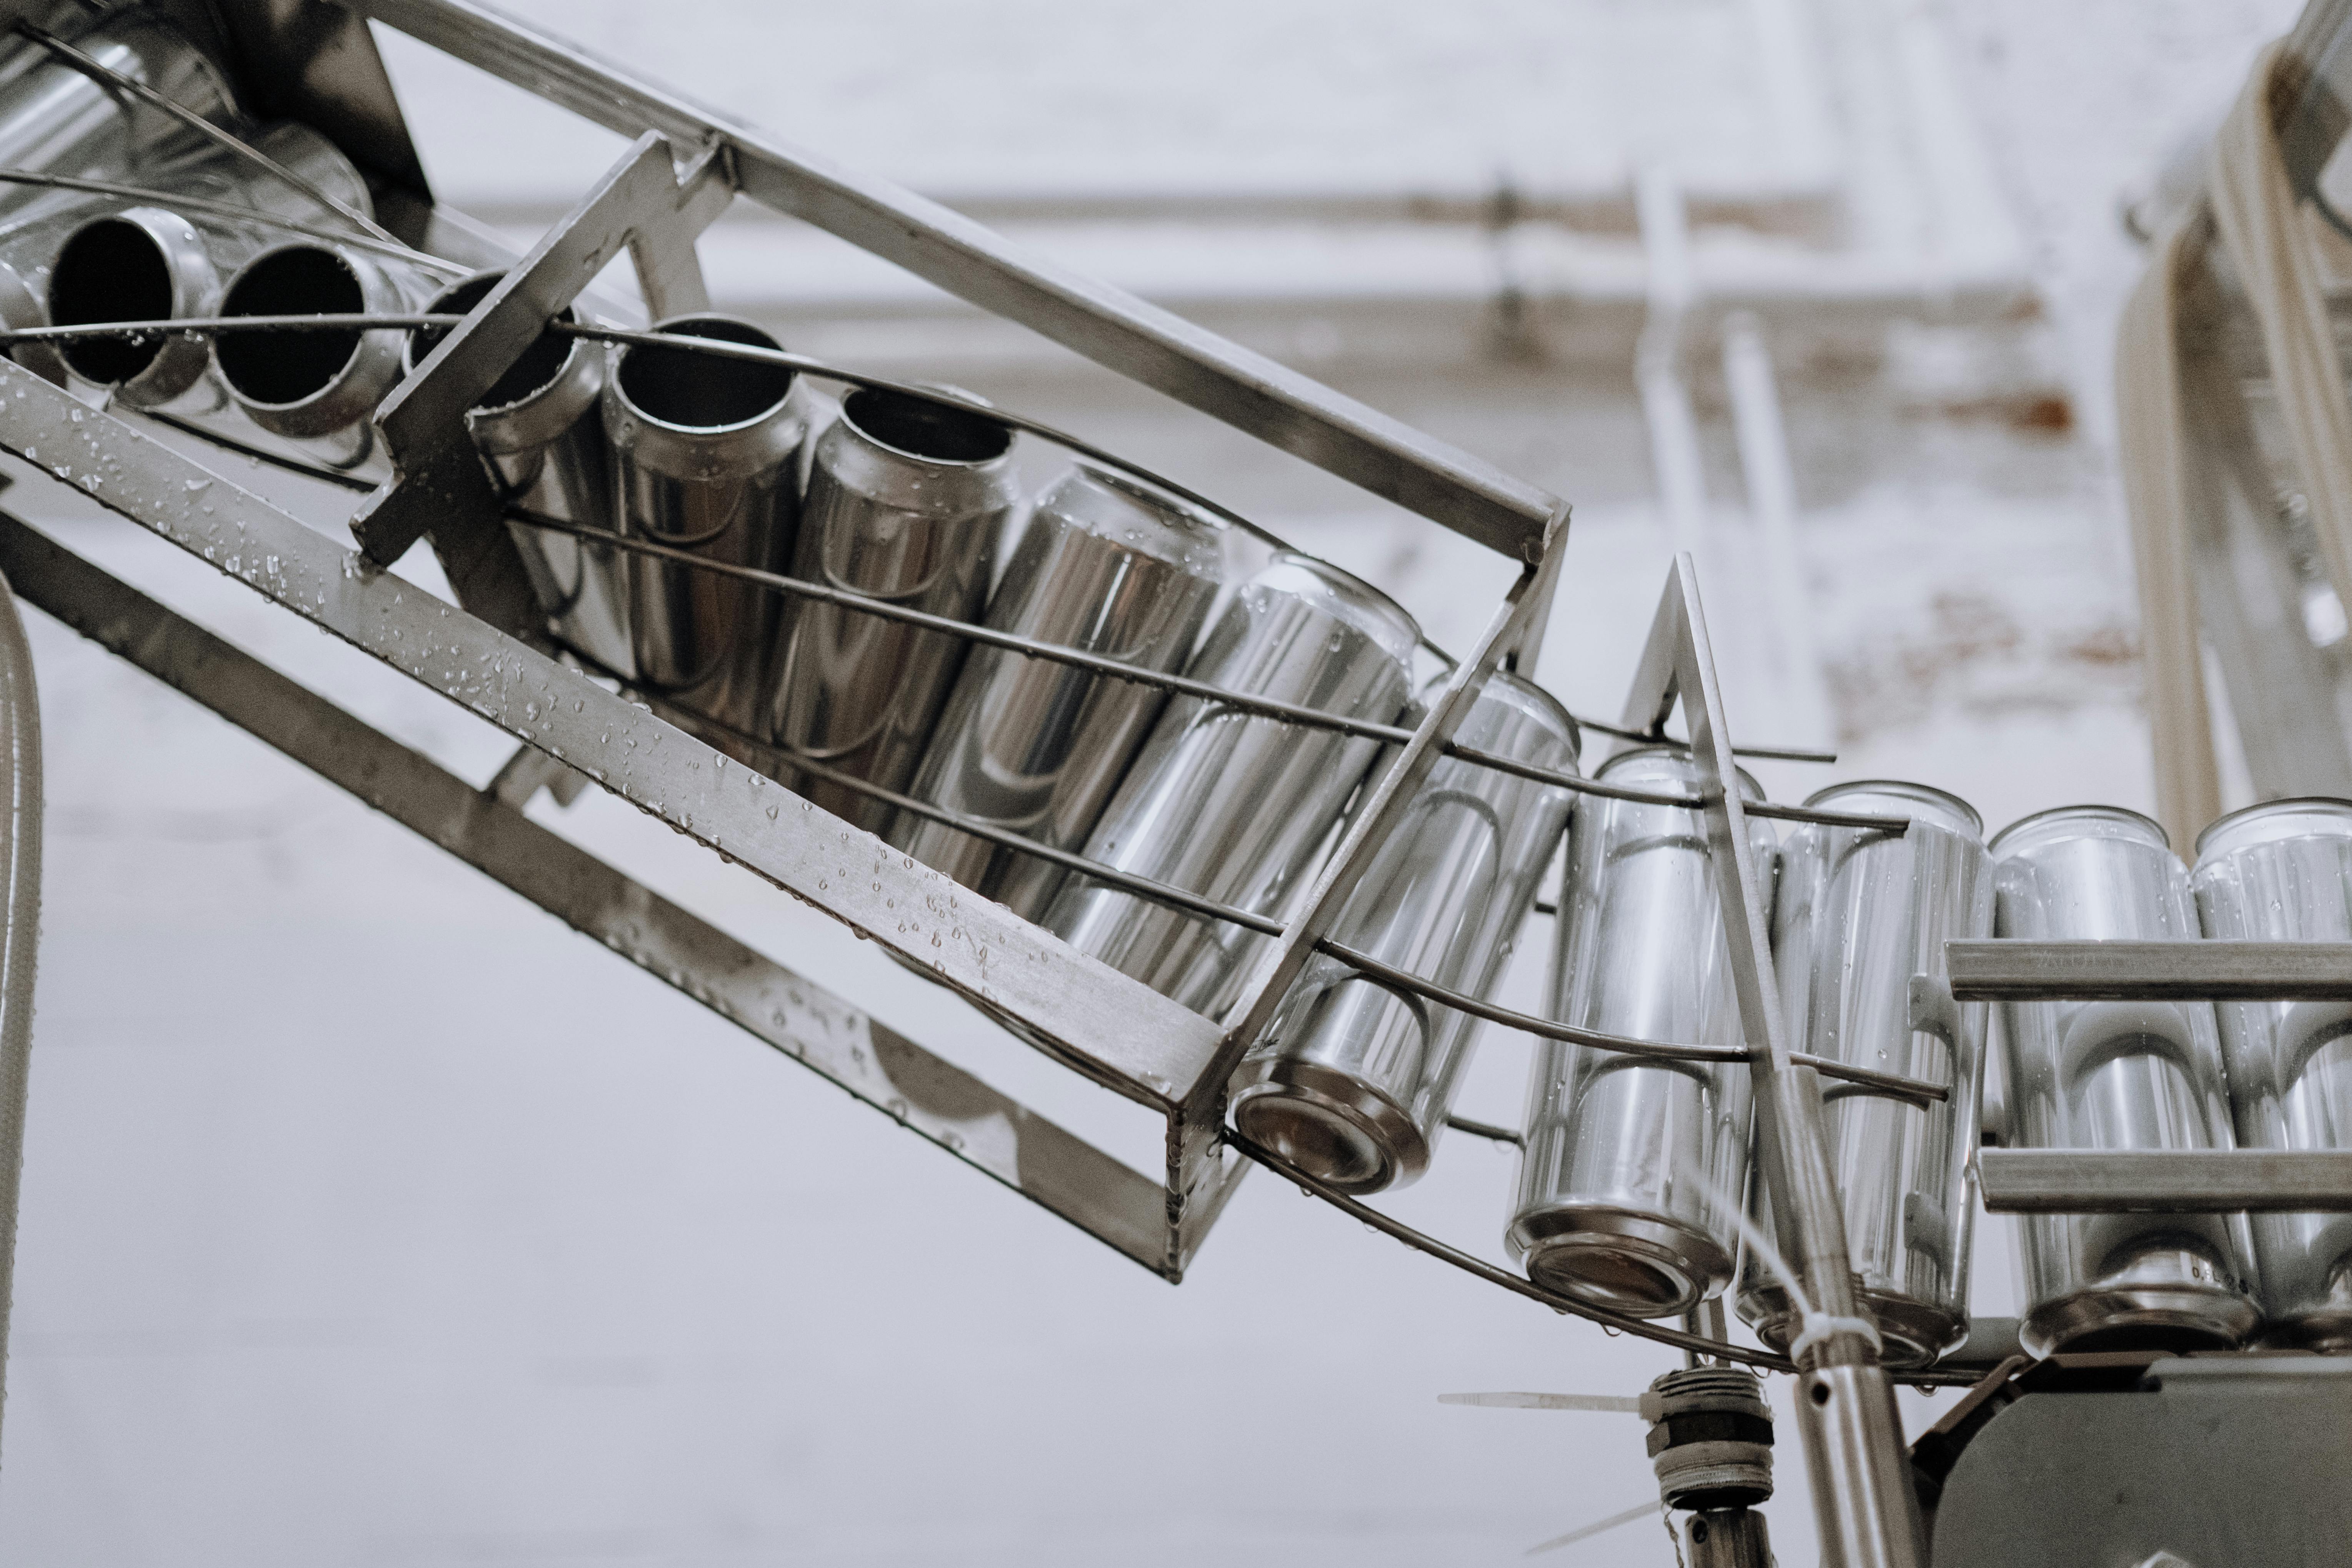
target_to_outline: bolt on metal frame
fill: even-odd
[[[468,708],[525,744],[488,790],[478,790],[2,513],[0,562],[22,595],[385,811],[772,1045],[1171,1280],[1179,1279],[1248,1165],[1223,1146],[1281,1165],[1223,1127],[1224,1084],[1310,955],[1319,950],[1448,1005],[1563,1039],[1561,1026],[1483,1005],[1372,963],[1327,935],[1357,880],[1441,755],[1532,771],[1454,745],[1455,734],[1496,669],[1532,668],[1561,566],[1566,505],[1316,384],[1119,293],[1028,260],[957,214],[723,123],[466,0],[362,0],[352,7],[636,140],[618,164],[450,331],[376,415],[394,473],[353,515],[356,554],[128,421],[0,360],[0,446],[308,619]],[[656,316],[706,304],[693,239],[740,194],[803,219],[1518,561],[1520,575],[1414,728],[1377,727],[1397,748],[1290,921],[1244,920],[1272,939],[1223,1029],[860,833],[577,667],[547,643],[496,497],[461,417],[609,260],[628,250]],[[1827,1561],[1850,1568],[1919,1562],[1918,1528],[1889,1380],[1854,1304],[1840,1209],[1822,1137],[1819,1075],[1835,1072],[1884,1094],[1934,1098],[1944,1087],[1820,1063],[1788,1049],[1765,926],[1767,886],[1747,847],[1746,816],[1768,815],[1903,831],[1903,821],[1742,803],[1692,567],[1673,570],[1617,736],[1654,739],[1679,700],[1705,783],[1696,797],[1652,796],[1531,770],[1566,786],[1702,808],[1716,858],[1749,1061],[1758,1077],[1762,1176],[1816,1318],[1791,1361],[1576,1306],[1342,1199],[1384,1230],[1507,1288],[1662,1341],[1801,1373],[1799,1406]],[[581,774],[908,959],[1067,1067],[1166,1118],[1164,1178],[1139,1174],[636,883],[521,814],[534,784]],[[440,557],[456,607],[383,571],[421,539]],[[1695,1047],[1573,1032],[1586,1045],[1659,1055],[1697,1055]]]

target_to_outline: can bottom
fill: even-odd
[[[1901,1294],[1856,1285],[1857,1305],[1870,1315],[1881,1333],[1881,1363],[1893,1370],[1913,1370],[1928,1365],[1967,1336],[1968,1318],[1964,1311],[1935,1305]],[[1767,1347],[1785,1354],[1798,1330],[1798,1321],[1784,1291],[1776,1286],[1743,1291],[1738,1302],[1739,1314]]]
[[[1350,1194],[1370,1194],[1414,1181],[1427,1169],[1430,1145],[1412,1119],[1390,1097],[1354,1075],[1317,1063],[1278,1058],[1245,1060],[1236,1074],[1231,1106],[1234,1125],[1244,1135],[1318,1180]]]
[[[2037,1305],[2019,1325],[2020,1345],[2031,1354],[2042,1357],[2062,1350],[2077,1352],[2152,1350],[2178,1352],[2235,1349],[2258,1328],[2260,1314],[2254,1303],[2242,1293],[2222,1287],[2184,1284],[2135,1285],[2084,1289]]]
[[[2265,1329],[2259,1342],[2266,1348],[2298,1349],[2330,1354],[2352,1353],[2352,1311],[2331,1308],[2293,1315],[2273,1321]]]
[[[1578,1205],[1549,1208],[1515,1221],[1508,1237],[1512,1248],[1522,1255],[1529,1279],[1546,1289],[1590,1305],[1643,1319],[1665,1318],[1685,1311],[1728,1283],[1732,1271],[1732,1257],[1713,1240],[1688,1226],[1650,1215],[1598,1205]]]

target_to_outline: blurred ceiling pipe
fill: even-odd
[[[1723,366],[1751,516],[1757,529],[1766,568],[1766,591],[1771,611],[1773,678],[1769,684],[1780,705],[1775,731],[1798,735],[1800,744],[1826,745],[1835,739],[1832,717],[1812,629],[1813,618],[1795,525],[1799,503],[1769,350],[1761,325],[1751,311],[1734,310],[1722,322]]]
[[[1635,374],[1649,437],[1660,501],[1674,552],[1696,556],[1706,580],[1706,500],[1703,465],[1695,422],[1681,363],[1684,321],[1695,299],[1690,260],[1687,216],[1679,187],[1669,171],[1656,167],[1643,169],[1635,179],[1643,250],[1647,264],[1647,316],[1636,348]]]
[[[1746,0],[1745,13],[1756,43],[1756,59],[1780,141],[1782,166],[1801,188],[1839,191],[1842,173],[1834,129],[1827,111],[1827,100],[1814,64],[1819,47],[1804,0]],[[1693,203],[1696,222],[1708,222]]]

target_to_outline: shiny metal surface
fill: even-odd
[[[13,331],[33,330],[49,325],[46,304],[17,269],[4,260],[0,260],[0,325]],[[60,386],[67,382],[68,369],[55,343],[20,341],[9,351],[10,358]]]
[[[985,418],[890,393],[859,389],[845,397],[839,416],[815,439],[791,571],[795,576],[966,622],[979,619],[986,600],[1000,534],[1015,503],[1013,434]],[[824,605],[796,601],[780,607],[781,636],[761,683],[769,735],[777,744],[893,791],[910,782],[970,647],[959,637]],[[788,766],[776,771],[781,782],[859,826],[880,832],[893,815],[887,808]]]
[[[46,296],[50,321],[61,326],[211,316],[221,303],[223,279],[285,236],[267,222],[192,216],[167,198],[139,205],[89,194],[57,193],[71,198],[60,217],[26,228],[5,247],[27,267],[26,278]],[[88,382],[116,387],[115,395],[134,406],[152,407],[178,399],[198,384],[211,362],[205,339],[194,335],[82,340],[62,345],[63,360]],[[232,153],[206,150],[161,175],[173,197],[184,195],[206,205],[300,218],[317,216],[315,205],[291,187]],[[365,207],[369,201],[365,182],[341,153],[312,130],[288,121],[255,138],[280,162]]]
[[[505,503],[538,515],[606,530],[614,529],[611,450],[604,437],[600,408],[608,355],[591,342],[543,331],[467,415],[465,424]],[[627,616],[627,566],[614,549],[557,529],[530,526],[509,516],[508,523],[553,635],[607,670],[634,679],[634,653]],[[506,274],[490,269],[453,284],[425,303],[425,313],[470,313]],[[404,347],[404,374],[410,373],[448,334],[430,329],[413,333]],[[556,319],[570,321],[574,314],[567,305]]]
[[[56,326],[77,326],[109,321],[204,317],[214,313],[222,284],[205,237],[186,218],[161,207],[138,205],[89,219],[68,232],[54,256],[47,289],[47,314]],[[152,407],[170,403],[193,390],[205,377],[210,350],[200,335],[156,337],[152,340],[94,338],[70,342],[60,350],[65,363],[84,381],[114,388],[114,395],[131,407]]]
[[[121,419],[89,406],[8,362],[0,360],[0,448],[69,468],[75,489],[433,689],[515,738],[545,750],[633,805],[910,960],[975,1005],[1024,1018],[1058,1058],[1126,1097],[1164,1111],[1174,1110],[1216,1056],[1216,1030],[1196,1016],[1110,971],[1080,963],[1033,928],[813,807],[589,679],[393,574],[369,570],[351,550]],[[796,805],[805,813],[800,831],[777,826]]]
[[[1259,913],[1274,913],[1297,887],[1379,750],[1378,742],[1303,729],[1186,696],[1169,702],[1141,752],[1087,843],[1087,857]],[[1387,723],[1405,708],[1418,629],[1407,614],[1369,586],[1321,563],[1285,553],[1239,588],[1187,669],[1192,678]],[[1234,1004],[1252,954],[1266,940],[1075,879],[1057,895],[1044,923],[1072,946],[1205,1016],[1217,1016]]]
[[[613,356],[601,402],[604,428],[615,451],[616,520],[622,531],[713,560],[782,573],[790,566],[801,513],[797,460],[808,428],[790,370],[634,345]],[[637,679],[733,727],[756,731],[764,719],[755,685],[782,620],[777,595],[680,565],[633,556],[628,563],[629,615]],[[705,314],[669,319],[657,331],[775,347],[762,329],[732,318]]]
[[[1986,1010],[1917,1004],[1911,977],[1927,975],[1930,995],[1940,990],[1947,939],[1987,934],[1992,922],[1991,868],[1975,812],[1953,796],[1920,784],[1865,781],[1818,792],[1808,804],[1907,815],[1913,825],[1899,838],[1875,830],[1806,826],[1786,841],[1773,928],[1774,952],[1790,1032],[1815,1054],[1949,1084],[1951,1094],[1940,1104],[1898,1100],[1859,1086],[1835,1085],[1822,1091],[1824,1135],[1838,1191],[1859,1308],[1876,1321],[1887,1366],[1923,1365],[1965,1336],[1973,1205],[1969,1168],[1978,1130]],[[1743,1268],[1738,1310],[1766,1342],[1785,1347],[1798,1331],[1788,1293],[1751,1247]],[[1752,1209],[1769,1230],[1770,1205],[1759,1184]]]
[[[1199,515],[1129,481],[1081,465],[1055,483],[1037,502],[986,611],[987,626],[1166,673],[1180,669],[1196,644],[1224,574],[1223,531]],[[916,798],[1017,831],[1055,849],[1080,850],[1168,699],[1158,688],[983,646],[973,650],[941,715],[910,794]],[[888,837],[914,857],[1030,920],[1041,916],[1066,879],[1061,868],[947,826],[901,816]]]
[[[1824,1568],[1894,1568],[1927,1562],[1918,1502],[1907,1463],[1907,1446],[1888,1370],[1884,1366],[1841,1364],[1811,1368],[1796,1383],[1799,1422]]]
[[[26,38],[10,37],[0,58],[0,166],[144,184],[168,183],[190,162],[214,150],[207,139],[152,105],[115,90]],[[241,118],[231,88],[213,63],[175,28],[149,11],[106,20],[79,36],[75,46],[100,65],[147,85],[207,121],[227,125]],[[64,192],[11,185],[0,190],[0,246],[74,209],[84,198]]]
[[[352,467],[373,449],[373,416],[383,397],[401,378],[406,333],[394,328],[293,333],[222,333],[213,341],[212,360],[232,401],[261,428],[312,445],[332,467]],[[422,275],[398,263],[358,250],[301,240],[268,246],[239,268],[222,292],[220,310],[225,317],[402,311],[411,307],[430,287]]]
[[[1663,1062],[1547,1040],[1535,1050],[1529,1079],[1525,1150],[1507,1242],[1535,1280],[1550,1289],[1641,1317],[1674,1317],[1729,1284],[1738,1250],[1737,1209],[1748,1173],[1751,1111],[1749,1070],[1745,1062]],[[1557,921],[1548,1008],[1562,1023],[1643,1039],[1741,1048],[1745,1044],[1727,954],[1715,866],[1702,815],[1695,810],[1587,797],[1577,802],[1570,828],[1561,912]],[[1647,747],[1620,753],[1598,771],[1603,780],[1689,794],[1701,785],[1702,769],[1684,752]],[[1755,824],[1748,834],[1759,861],[1769,864],[1775,848],[1770,828]],[[1741,774],[1743,795],[1762,793]]]
[[[2167,942],[2084,942],[1961,941],[1947,944],[1955,995],[1964,1000],[2031,1000],[2063,999],[2231,1001],[2352,1001],[2352,942],[2284,942],[2189,939]]]
[[[2210,1004],[2178,1002],[2046,1001],[2001,1005],[2008,1149],[2131,1151],[2226,1150],[2235,1146],[2220,1037]],[[2216,1215],[2028,1215],[2017,1222],[2025,1303],[2019,1341],[2032,1355],[2058,1350],[2231,1348],[2253,1331],[2258,1314],[2251,1291],[2252,1241],[2243,1219]],[[1993,840],[1997,934],[2028,940],[2183,940],[2198,929],[2188,874],[2156,822],[2114,807],[2072,807],[2034,815],[2007,828]]]
[[[2289,799],[2256,805],[2224,817],[2203,831],[2191,879],[2203,931],[2213,939],[2284,942],[2352,941],[2352,801]],[[2218,1008],[2239,1142],[2247,1149],[2352,1151],[2352,1000],[2226,1003]],[[2352,1215],[2302,1213],[2258,1215],[2251,1221],[2268,1336],[2283,1342],[2336,1351],[2352,1350]]]
[[[1477,1038],[1478,1018],[1390,987],[1337,957],[1312,957],[1234,1076],[1230,1115],[1244,1132],[1345,1192],[1368,1193],[1412,1182],[1424,1173]],[[1448,758],[1436,763],[1330,927],[1329,939],[1441,985],[1485,999],[1500,978],[1568,817],[1570,794]],[[1567,711],[1537,686],[1499,672],[1486,684],[1458,735],[1481,746],[1561,768],[1574,768],[1580,740]]]
[[[1990,1212],[2022,1214],[2099,1214],[2352,1212],[2352,1150],[2237,1148],[2222,1150],[2103,1152],[1987,1148],[1978,1155],[1983,1197]]]

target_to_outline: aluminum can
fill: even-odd
[[[2352,942],[2352,803],[2336,798],[2266,802],[2221,818],[2203,831],[2191,879],[2204,936],[2225,941]],[[2338,1150],[2352,1148],[2352,1003],[2309,1002],[2221,1004],[2217,1007],[2239,1145],[2255,1149]],[[2267,1339],[2284,1344],[2336,1352],[2352,1350],[2352,1215],[2305,1213],[2250,1215]]]
[[[534,514],[607,530],[614,527],[611,459],[599,413],[608,356],[599,344],[551,332],[542,332],[466,416],[467,429],[503,501]],[[508,524],[553,636],[602,668],[626,679],[635,676],[626,611],[627,577],[620,551],[560,531],[531,526],[510,516]],[[451,286],[425,303],[424,314],[470,313],[506,275],[502,270],[478,272]],[[404,351],[404,370],[411,373],[447,335],[439,328],[412,332]],[[568,322],[577,318],[568,306],[557,320]]]
[[[2000,1005],[2006,1103],[2005,1140],[2012,1147],[2113,1151],[2231,1149],[2235,1144],[2221,1045],[2211,1004],[2056,1001]],[[2255,1330],[2259,1311],[2251,1293],[2252,1241],[2242,1215],[2017,1215],[2025,1301],[2019,1339],[2028,1352],[2231,1349]],[[2189,878],[2159,825],[2136,813],[2103,805],[2043,811],[2012,825],[1994,838],[1997,935],[2042,941],[2194,939],[2200,930]]]
[[[792,573],[804,580],[961,621],[979,620],[986,600],[1000,536],[1016,503],[1013,431],[989,418],[890,391],[861,388],[844,398],[840,416],[816,439]],[[971,645],[960,637],[830,605],[799,601],[785,607],[767,697],[768,732],[779,748],[809,755],[839,772],[898,793],[910,782]],[[888,804],[796,770],[778,757],[773,775],[816,805],[871,832],[885,829],[895,811]]]
[[[1167,703],[1144,748],[1086,844],[1088,859],[1255,913],[1275,915],[1307,875],[1381,747],[1381,742],[1285,722],[1186,695]],[[1283,552],[1235,592],[1185,673],[1217,687],[1384,724],[1395,720],[1408,702],[1418,626],[1385,595],[1328,563]],[[1074,875],[1055,898],[1045,924],[1071,945],[1209,1016],[1231,1007],[1265,937]]]
[[[331,464],[351,468],[365,458],[373,447],[373,417],[378,405],[400,379],[406,332],[398,328],[326,331],[220,333],[212,345],[213,362],[231,400],[262,429],[312,445]],[[402,312],[428,291],[424,276],[407,268],[352,248],[307,240],[272,245],[239,268],[221,296],[222,316]]]
[[[62,326],[210,315],[222,301],[222,279],[285,237],[266,220],[271,215],[331,225],[339,221],[308,196],[236,153],[216,152],[178,164],[168,180],[171,190],[250,208],[257,215],[251,223],[184,216],[166,203],[132,205],[112,197],[84,195],[57,221],[34,224],[17,254],[36,270],[26,276],[45,294],[51,321]],[[177,400],[197,388],[214,362],[205,338],[184,335],[147,339],[89,338],[65,344],[62,358],[84,380],[113,387],[117,401],[151,408]],[[343,154],[314,130],[285,121],[255,137],[255,144],[274,160],[362,214],[373,210],[365,182]],[[320,348],[280,336],[270,342],[247,338],[233,353],[267,357]]]
[[[1424,1173],[1471,1057],[1481,1022],[1469,1015],[1386,984],[1328,955],[1313,955],[1233,1080],[1231,1111],[1241,1131],[1340,1190],[1362,1194],[1409,1184]],[[1328,933],[1337,942],[1445,988],[1486,1001],[1501,978],[1568,819],[1570,792],[1453,757],[1441,758],[1346,901]],[[1575,721],[1548,692],[1507,672],[1491,675],[1457,735],[1459,742],[1545,768],[1574,773],[1580,743]]]
[[[50,324],[45,302],[16,268],[0,259],[0,325],[12,330],[37,329]],[[59,386],[68,384],[68,368],[55,343],[37,341],[19,343],[9,352],[11,360]]]
[[[1978,814],[1957,797],[1922,784],[1876,781],[1835,785],[1809,798],[1808,806],[1908,817],[1908,832],[1805,824],[1785,842],[1772,931],[1776,970],[1791,1047],[1838,1062],[1900,1074],[1948,1087],[1946,1100],[1923,1104],[1843,1081],[1823,1080],[1823,1121],[1832,1177],[1841,1194],[1858,1302],[1875,1320],[1888,1366],[1928,1363],[1966,1336],[1974,1189],[1971,1163],[1979,1125],[1987,1010],[1983,1005],[1912,1006],[1912,976],[1926,976],[1929,992],[1948,997],[1946,941],[1988,936],[1992,929],[1992,871]],[[1768,1345],[1785,1351],[1797,1329],[1786,1292],[1752,1247],[1743,1266],[1738,1311]],[[1751,1211],[1767,1235],[1773,1225],[1760,1180],[1750,1182]]]
[[[1646,1319],[1675,1315],[1727,1287],[1738,1253],[1738,1211],[1749,1158],[1751,1085],[1745,1063],[1663,1061],[1543,1039],[1534,1050],[1517,1198],[1506,1241],[1537,1284],[1593,1305]],[[1549,979],[1549,1016],[1577,1027],[1662,1043],[1739,1047],[1743,1039],[1706,817],[1697,809],[1584,796],[1573,805]],[[1702,769],[1681,749],[1645,746],[1621,752],[1598,771],[1602,782],[1659,793],[1695,795],[1702,789]],[[1750,847],[1768,867],[1777,850],[1769,826],[1750,820]],[[1763,792],[1743,773],[1738,781],[1746,799],[1761,799]]]
[[[1080,464],[1037,501],[985,614],[988,626],[1168,673],[1180,669],[1198,640],[1223,577],[1223,529],[1197,513],[1118,476]],[[937,726],[911,795],[1076,854],[1085,842],[1167,700],[1165,690],[1002,649],[974,647]],[[905,812],[893,826],[892,842],[916,858],[1033,921],[1044,913],[1066,878],[1058,865]]]
[[[657,346],[630,345],[612,356],[602,397],[603,424],[614,451],[617,531],[722,563],[782,573],[790,566],[800,515],[799,457],[808,430],[791,369]],[[665,559],[631,555],[625,564],[634,668],[638,681],[694,713],[758,739],[763,718],[757,684],[782,617],[780,594]],[[656,323],[656,331],[772,349],[781,345],[752,323],[722,315],[693,313]]]
[[[32,40],[13,37],[0,65],[0,167],[154,187],[170,182],[184,163],[211,154],[216,144],[161,109],[100,81]],[[233,93],[218,68],[179,30],[156,17],[149,8],[103,21],[68,41],[102,65],[147,86],[203,120],[233,128],[241,118]],[[85,194],[20,184],[0,184],[0,236],[13,235],[87,202]]]

